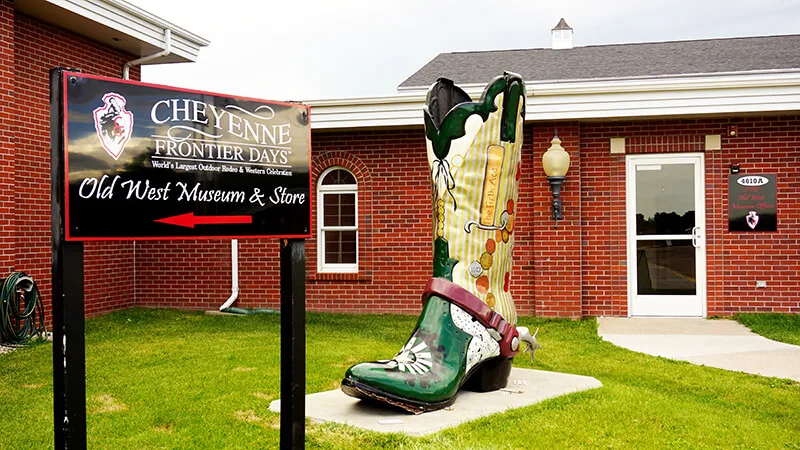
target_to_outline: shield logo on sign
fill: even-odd
[[[93,111],[94,122],[97,134],[104,149],[116,160],[119,158],[131,136],[133,124],[133,114],[125,109],[126,99],[121,94],[113,93],[106,93],[103,97],[104,106],[97,108]]]
[[[747,224],[751,229],[755,229],[759,221],[759,217],[756,212],[757,211],[749,211],[749,212],[745,219]]]

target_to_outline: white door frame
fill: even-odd
[[[627,251],[628,311],[628,316],[652,316],[675,317],[682,316],[707,317],[707,281],[705,237],[706,233],[705,200],[705,169],[703,153],[681,153],[679,154],[626,155],[626,211],[627,233],[626,243]],[[695,247],[696,266],[695,270],[696,292],[695,296],[638,295],[637,262],[636,208],[636,182],[637,166],[661,164],[694,164],[695,172],[695,228],[690,235],[659,235],[664,239],[691,239]]]

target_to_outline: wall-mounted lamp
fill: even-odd
[[[740,164],[738,163],[731,163],[730,166],[730,173],[733,174],[738,174],[740,171]]]
[[[552,215],[556,229],[558,220],[563,219],[562,210],[562,205],[560,197],[560,191],[566,175],[569,169],[570,161],[570,156],[561,145],[561,141],[558,137],[556,129],[555,135],[551,142],[551,145],[542,157],[542,165],[551,187],[553,197],[552,208]]]

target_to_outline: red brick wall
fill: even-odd
[[[704,151],[704,135],[722,135],[722,150],[705,152],[706,192],[707,303],[708,315],[729,315],[742,311],[761,311],[800,312],[799,282],[796,275],[800,269],[797,245],[800,232],[797,225],[800,218],[800,177],[795,167],[800,156],[800,118],[796,116],[692,120],[661,120],[581,124],[582,205],[583,315],[627,315],[627,275],[625,237],[625,155],[610,155],[609,138],[626,137],[626,153],[679,152]],[[743,173],[772,173],[777,175],[778,231],[774,233],[731,233],[727,231],[729,164],[739,162]],[[739,132],[737,137],[725,136],[728,124],[738,124]],[[755,288],[755,280],[767,280],[767,288]]]
[[[394,313],[417,313],[420,309],[420,296],[432,270],[431,215],[429,173],[423,132],[420,127],[405,130],[379,131],[315,132],[313,136],[312,182],[315,190],[319,175],[328,167],[341,166],[355,174],[358,183],[359,245],[359,274],[317,274],[316,225],[316,191],[312,195],[315,213],[312,224],[315,236],[307,240],[307,306],[310,311]],[[155,242],[136,242],[136,306],[159,306],[201,309],[217,309],[230,294],[230,243],[209,241]],[[279,308],[278,241],[274,240],[239,240],[240,295],[236,306],[251,308],[260,307]],[[516,243],[512,288],[521,314],[533,314],[535,268],[533,260],[530,196],[523,189],[516,209],[520,215],[515,225]],[[522,184],[531,183],[537,177],[531,152],[530,135],[527,131],[523,156]],[[146,280],[164,279],[159,283]]]
[[[529,125],[524,128],[520,182],[517,202],[515,206],[514,235],[514,246],[512,272],[510,292],[514,300],[518,315],[530,315],[534,312],[537,299],[536,294],[537,253],[539,249],[534,246],[534,234],[541,231],[534,225],[542,212],[534,207],[542,198],[541,189],[536,190],[530,188],[537,185],[536,179],[542,176],[540,158],[537,163],[533,151],[533,127]]]
[[[359,185],[359,274],[317,274],[316,238],[309,239],[307,272],[310,280],[307,293],[309,308],[316,310],[346,312],[416,312],[420,310],[420,295],[432,272],[432,226],[429,175],[424,135],[421,127],[407,130],[314,133],[313,139],[315,187],[318,175],[331,166],[342,166],[355,174]]]
[[[347,312],[388,312],[417,313],[420,309],[420,296],[425,284],[432,274],[432,226],[429,170],[422,127],[404,130],[315,133],[313,139],[315,185],[317,176],[330,166],[342,166],[355,173],[359,184],[359,249],[360,255],[359,274],[317,274],[316,238],[309,239],[307,247],[309,281],[307,295],[309,308],[315,310]],[[533,193],[523,187],[515,209],[515,243],[512,291],[520,314],[532,314],[534,306],[534,287],[536,270],[533,243]],[[521,186],[532,185],[538,175],[532,151],[530,128],[525,132],[521,181]]]
[[[609,138],[625,136],[628,153],[704,151],[704,135],[723,134],[729,122],[739,124],[739,137],[723,139],[723,150],[706,152],[708,304],[708,315],[726,315],[745,310],[798,312],[797,283],[797,223],[800,218],[798,176],[793,169],[800,132],[798,117],[769,118],[637,121],[606,123],[559,123],[530,125],[526,128],[514,258],[512,288],[520,313],[546,316],[627,315],[627,287],[625,199],[625,155],[610,155]],[[417,313],[421,288],[430,275],[431,257],[428,172],[422,129],[414,128],[405,130],[314,132],[313,181],[328,167],[343,166],[355,174],[359,184],[359,274],[317,274],[316,237],[307,240],[307,306],[311,311]],[[230,242],[137,243],[137,305],[194,308],[217,308],[230,294]],[[728,165],[735,160],[745,172],[778,174],[779,232],[756,235],[727,233],[727,187]],[[278,242],[267,240],[240,240],[240,307],[279,307]],[[553,229],[550,188],[541,169],[541,156],[550,145],[555,127],[573,161],[562,194],[565,218]],[[756,279],[768,281],[767,289],[755,289]]]
[[[798,168],[800,161],[800,116],[761,117],[744,120],[730,120],[739,127],[737,137],[723,138],[722,152],[708,152],[706,162],[707,188],[713,189],[714,197],[709,192],[710,206],[716,213],[709,216],[718,232],[714,237],[716,246],[713,256],[709,254],[709,270],[714,272],[714,309],[709,301],[709,314],[730,314],[744,311],[800,313],[800,246],[800,172]],[[727,233],[727,201],[719,201],[727,191],[727,177],[731,162],[741,163],[741,173],[777,174],[778,231],[774,233]],[[755,288],[756,280],[767,281],[767,288]],[[710,298],[712,284],[708,282]]]
[[[582,201],[583,217],[582,275],[583,279],[582,307],[584,316],[596,316],[600,315],[623,316],[628,315],[626,224],[626,157],[620,154],[610,154],[610,139],[625,137],[626,154],[704,152],[705,134],[720,134],[725,127],[718,121],[672,120],[640,121],[605,123],[585,123],[581,128]],[[716,233],[711,227],[712,210],[707,206],[708,230],[707,245],[711,245]],[[707,248],[709,255],[714,250]],[[712,304],[709,300],[709,315]],[[718,196],[726,195],[726,190]]]
[[[193,309],[216,309],[229,297],[231,290],[231,270],[230,241],[190,241],[136,241],[135,271],[136,277],[136,306]],[[264,283],[274,275],[266,271],[261,273],[252,273],[247,277],[240,275],[243,280],[253,280],[252,276]],[[274,277],[277,281],[277,265]],[[248,249],[256,249],[249,245]],[[246,253],[240,250],[240,255]]]
[[[627,315],[627,288],[625,155],[610,155],[609,138],[625,136],[628,154],[662,152],[704,152],[705,134],[724,135],[729,123],[740,125],[738,137],[723,137],[723,150],[705,152],[706,188],[707,303],[709,315],[728,315],[741,311],[800,311],[800,297],[796,296],[797,251],[800,187],[796,169],[800,136],[800,122],[796,116],[693,120],[660,120],[575,124],[535,124],[526,135],[516,237],[513,290],[520,313],[548,316]],[[371,311],[383,292],[390,292],[396,306],[384,310],[415,313],[419,287],[429,275],[428,216],[423,212],[417,217],[425,225],[398,230],[397,224],[404,224],[412,209],[426,210],[428,202],[426,173],[421,130],[402,132],[315,133],[315,174],[334,164],[352,168],[345,160],[349,158],[367,166],[370,174],[373,225],[370,229],[374,241],[373,276],[362,275],[358,280],[331,282],[315,277],[316,257],[313,239],[309,241],[309,308],[336,311]],[[779,232],[762,234],[728,233],[727,229],[727,180],[729,163],[739,161],[744,172],[778,174]],[[565,218],[555,230],[550,215],[551,193],[540,164],[542,154],[550,145],[555,126],[573,161],[562,194]],[[384,208],[397,200],[397,187],[415,186],[426,196],[406,195],[393,215]],[[409,265],[423,269],[382,279],[405,255]],[[405,149],[407,157],[402,163],[376,150]],[[337,159],[324,163],[319,155],[334,151]],[[767,280],[768,288],[755,289],[755,280]],[[419,233],[419,245],[413,245],[415,233]],[[423,175],[412,179],[413,171],[420,171]]]
[[[3,62],[0,66],[0,276],[4,276],[14,270],[15,202],[14,186],[15,170],[15,128],[13,119],[17,114],[15,106],[14,91],[14,44],[15,40],[14,31],[14,3],[3,0],[0,4],[0,58]]]
[[[533,171],[522,189],[532,187],[534,196],[533,207],[533,222],[527,225],[534,229],[532,244],[535,250],[535,272],[533,276],[535,280],[535,311],[537,315],[579,318],[582,314],[581,299],[581,227],[581,155],[579,151],[580,127],[576,124],[535,124],[533,128]],[[570,153],[570,167],[563,185],[560,197],[563,205],[563,220],[558,221],[557,228],[552,216],[552,191],[541,164],[543,155],[551,145],[556,132],[556,128],[563,147]]]
[[[359,274],[317,274],[316,237],[307,240],[307,305],[309,310],[345,312],[418,312],[420,294],[431,273],[430,202],[424,135],[420,128],[409,131],[314,133],[312,183],[316,188],[317,178],[327,167],[342,166],[355,174],[359,185]],[[136,242],[136,304],[142,306],[159,306],[201,309],[216,309],[230,296],[231,278],[230,242],[190,241],[173,243],[172,242]],[[279,308],[279,242],[275,240],[239,240],[240,290],[237,306]],[[316,196],[314,191],[312,201],[316,212]],[[146,280],[163,279],[157,284]],[[316,221],[311,225],[316,235]]]
[[[239,250],[239,266],[240,292],[236,306],[247,308],[265,308],[280,309],[280,280],[279,273],[280,261],[279,256],[280,244],[278,240],[253,239],[238,240]],[[227,242],[227,250],[221,253],[226,258],[223,272],[223,283],[226,287],[221,299],[213,298],[212,304],[216,309],[230,296],[231,288],[230,242]]]
[[[587,315],[627,315],[627,287],[625,231],[626,227],[625,212],[625,155],[610,155],[610,137],[618,137],[619,129],[610,130],[601,125],[584,124],[581,128],[580,159],[582,179],[581,184],[582,270],[582,314]]]
[[[13,163],[2,162],[0,170],[0,221],[8,222],[4,211],[9,201],[2,195],[12,191],[3,185],[7,170],[13,170],[15,187],[12,199],[14,228],[3,226],[1,243],[14,242],[14,260],[6,263],[6,250],[0,245],[0,270],[7,272],[12,268],[29,273],[37,282],[44,297],[46,310],[50,311],[51,275],[50,195],[50,164],[49,69],[57,67],[80,68],[86,73],[120,77],[122,65],[134,57],[92,42],[75,34],[18,13],[12,19],[13,7],[5,1],[0,7],[0,33],[6,33],[13,26],[13,36],[0,37],[0,49],[3,53],[3,64],[0,70],[0,109],[0,118],[14,120],[0,120],[0,148],[3,160],[13,154]],[[88,316],[133,306],[133,244],[105,242],[85,244],[85,307]],[[6,147],[6,127],[14,133],[14,147],[8,153]],[[13,67],[13,86],[4,84],[7,72],[9,76]],[[139,68],[131,70],[131,79],[139,79]],[[13,45],[13,54],[7,56],[7,45]],[[7,92],[13,92],[13,101],[8,101]]]

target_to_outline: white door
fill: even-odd
[[[702,317],[706,315],[706,272],[704,165],[703,154],[628,155],[627,160],[627,202],[628,286],[629,312],[630,316],[687,316]]]

